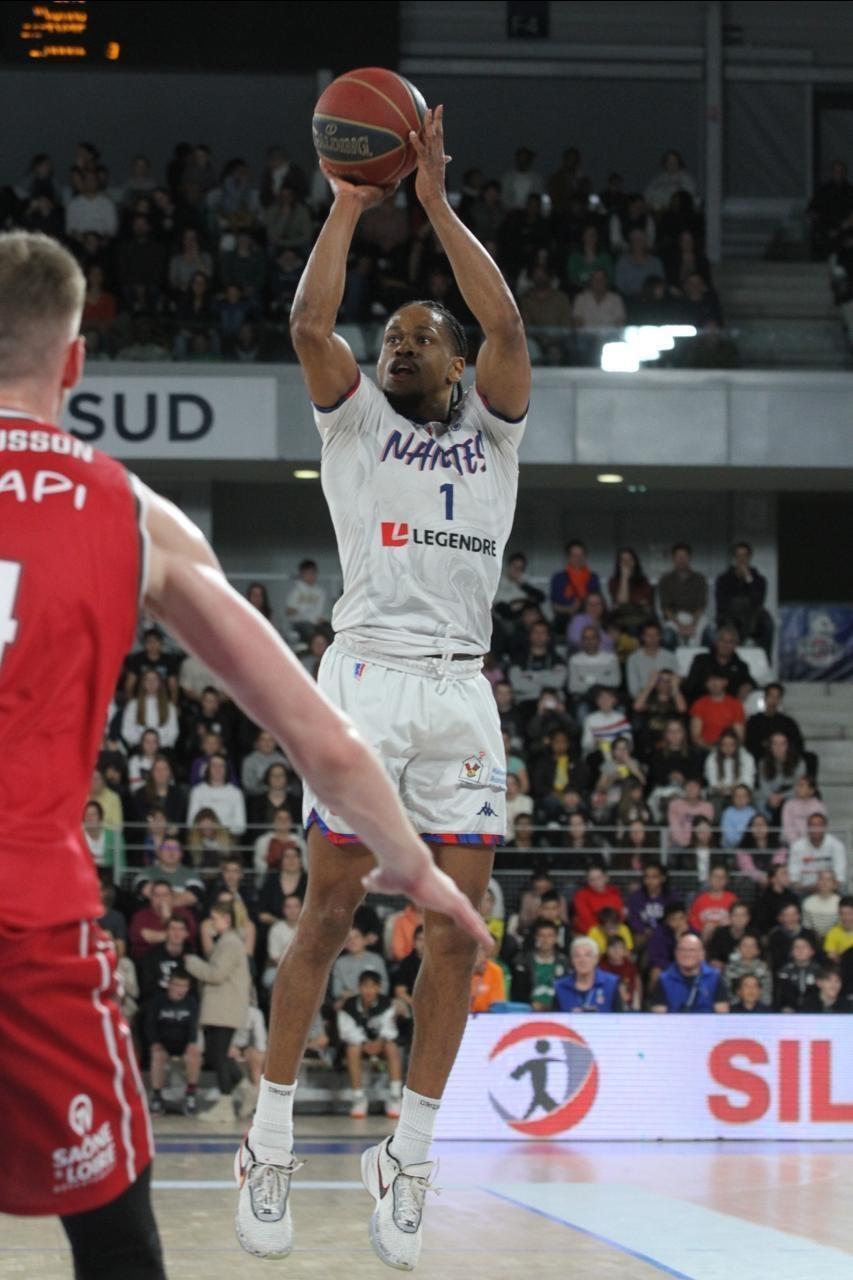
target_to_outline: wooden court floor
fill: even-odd
[[[438,1143],[441,1194],[428,1199],[423,1259],[417,1273],[424,1280],[518,1280],[535,1272],[536,1280],[649,1280],[664,1275],[696,1280],[826,1280],[827,1275],[853,1277],[853,1144],[806,1143],[564,1144]],[[370,1139],[389,1131],[387,1121],[300,1117],[297,1126],[298,1148],[308,1162],[294,1183],[296,1250],[286,1262],[254,1261],[240,1250],[231,1231],[235,1196],[230,1174],[238,1131],[210,1133],[182,1118],[165,1118],[156,1124],[159,1154],[155,1166],[155,1201],[171,1280],[214,1280],[279,1274],[299,1280],[360,1280],[389,1274],[370,1251],[366,1231],[372,1203],[358,1181],[358,1156]],[[0,1276],[63,1280],[72,1275],[63,1235],[56,1221],[0,1218]]]

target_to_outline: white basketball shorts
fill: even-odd
[[[350,651],[353,642],[340,636],[322,657],[317,684],[335,705],[349,715],[364,737],[378,753],[416,830],[430,843],[495,845],[504,839],[506,772],[504,747],[495,700],[478,658],[470,661],[412,660],[370,656]],[[303,813],[305,829],[316,823],[330,841],[341,844],[359,842],[341,818],[327,809],[305,785]]]

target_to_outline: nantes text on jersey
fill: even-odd
[[[133,642],[142,574],[139,505],[128,473],[118,463],[52,426],[0,409],[0,829],[0,935],[11,928],[38,928],[99,916],[102,910],[94,866],[81,829],[82,815],[111,697],[125,656]]]
[[[397,413],[376,385],[362,375],[350,394],[330,410],[315,407],[315,420],[323,438],[322,481],[336,533],[343,572],[344,590],[331,619],[336,632],[348,632],[396,654],[450,651],[478,655],[488,652],[491,635],[491,607],[499,581],[503,553],[513,522],[518,479],[518,447],[526,421],[508,422],[493,412],[476,388],[467,392],[447,423],[417,423]]]

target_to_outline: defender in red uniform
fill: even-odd
[[[16,232],[0,236],[0,919],[0,1107],[4,1140],[0,1176],[0,1213],[60,1214],[73,1249],[76,1280],[160,1280],[165,1274],[148,1192],[153,1143],[142,1087],[127,1028],[117,1008],[114,952],[94,922],[102,912],[95,869],[81,833],[81,816],[111,694],[133,636],[139,599],[225,682],[251,718],[271,730],[310,785],[374,850],[379,866],[366,881],[376,891],[399,892],[448,915],[484,942],[488,935],[472,906],[437,868],[406,818],[381,766],[347,719],[326,701],[262,616],[228,586],[204,537],[175,508],[149,491],[116,463],[53,426],[83,369],[84,346],[77,334],[86,286],[78,266],[66,251],[46,237]]]

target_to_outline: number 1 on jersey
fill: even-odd
[[[0,665],[2,661],[5,646],[13,643],[17,637],[18,623],[13,614],[21,572],[21,564],[14,562],[0,560]]]
[[[445,517],[448,521],[453,519],[454,491],[454,487],[452,483],[446,483],[440,486],[440,492],[445,496]]]

